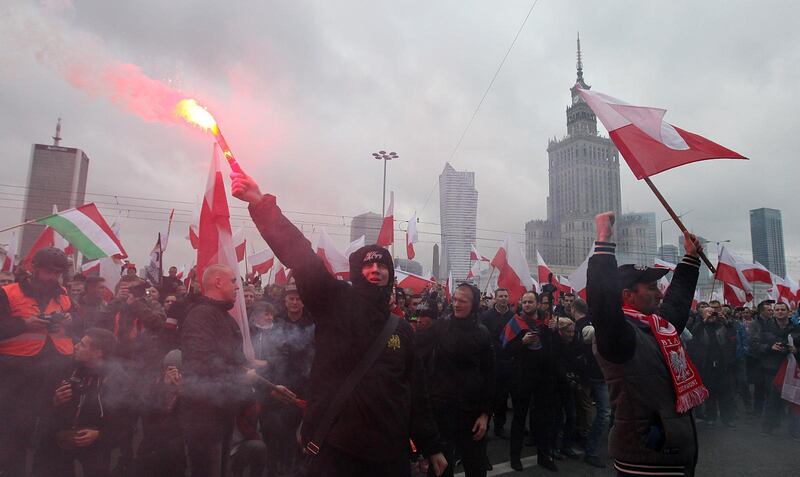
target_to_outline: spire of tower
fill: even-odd
[[[577,70],[577,77],[576,82],[583,83],[583,72],[582,57],[580,39],[580,35],[578,31],[577,38],[577,62],[576,66]]]
[[[52,137],[54,146],[59,146],[59,144],[62,139],[60,136],[61,130],[61,118],[59,117],[57,121],[55,136]]]

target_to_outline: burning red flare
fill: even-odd
[[[186,98],[178,102],[175,109],[175,114],[188,122],[197,126],[207,131],[210,130],[220,147],[232,170],[235,172],[244,173],[233,155],[212,114],[195,100],[190,98]]]

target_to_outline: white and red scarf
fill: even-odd
[[[709,392],[703,384],[698,372],[685,350],[675,327],[668,321],[655,314],[646,315],[629,308],[623,308],[623,312],[629,317],[647,325],[655,337],[671,375],[676,395],[676,412],[684,413],[701,404],[708,398]]]

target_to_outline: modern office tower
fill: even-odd
[[[457,171],[447,162],[439,178],[440,213],[442,249],[441,272],[443,277],[447,277],[451,271],[455,281],[465,280],[470,268],[470,261],[469,257],[471,244],[476,242],[477,203],[478,193],[475,187],[475,181],[474,172],[462,171]]]
[[[33,144],[32,148],[22,220],[24,222],[46,216],[52,213],[54,205],[61,211],[85,204],[85,194],[89,163],[89,159],[83,150],[60,146],[61,119],[58,120],[53,145]],[[45,227],[37,224],[30,224],[23,227],[21,236],[19,257],[24,257]]]
[[[786,277],[786,268],[781,210],[765,208],[749,210],[753,260],[760,263],[773,273],[781,277]]]
[[[352,218],[350,229],[350,242],[355,241],[363,235],[365,236],[365,245],[374,244],[376,243],[383,220],[381,215],[373,212],[367,212],[356,216]]]

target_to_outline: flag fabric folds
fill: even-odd
[[[631,105],[623,101],[601,93],[583,89],[578,84],[578,92],[607,129],[611,138],[630,167],[637,179],[642,179],[676,167],[698,161],[713,159],[746,159],[748,158],[696,134],[683,130],[664,121],[665,109]]]
[[[521,333],[525,331],[530,331],[530,328],[523,318],[516,314],[504,327],[502,338],[502,346],[505,346],[514,339]]]
[[[349,279],[349,273],[350,273],[348,256],[346,256],[339,251],[324,227],[321,230],[317,248],[317,254],[323,261],[330,274],[336,277],[340,277],[345,280]]]
[[[207,183],[200,216],[198,241],[196,275],[198,280],[202,281],[203,273],[207,267],[216,264],[224,264],[234,271],[238,284],[237,298],[233,308],[229,312],[239,327],[242,334],[244,352],[246,357],[250,358],[254,356],[244,304],[244,298],[237,257],[234,247],[230,219],[230,215],[227,199],[227,193],[221,169],[217,146],[215,144]]]
[[[525,292],[533,289],[534,284],[529,272],[524,253],[520,245],[516,242],[508,235],[496,253],[490,264],[498,270],[498,279],[497,283],[499,288],[504,288],[508,290],[510,303],[516,304]]]
[[[394,193],[393,190],[390,194],[390,202],[382,223],[377,240],[377,244],[383,247],[389,247],[394,241],[394,217],[393,213],[394,205]]]
[[[248,256],[248,262],[254,272],[262,275],[266,275],[272,267],[275,259],[274,254],[269,248]]]
[[[21,263],[22,268],[28,271],[32,271],[32,260],[37,251],[41,249],[53,247],[55,246],[55,234],[53,228],[48,226],[43,229],[41,233],[34,242],[27,254],[23,259]]]
[[[417,275],[404,271],[400,269],[396,269],[395,272],[397,288],[410,289],[416,294],[420,294],[426,289],[432,286],[435,282]]]
[[[117,256],[123,258],[128,257],[125,251],[116,235],[100,213],[94,203],[89,203],[73,209],[68,210],[37,220],[37,223],[51,227],[63,237],[89,260],[112,256]]]
[[[743,275],[741,268],[744,263],[739,259],[725,247],[721,247],[718,264],[715,275],[715,279],[741,290],[744,291],[746,298],[745,302],[752,300],[752,287],[748,280]]]
[[[417,220],[417,215],[415,210],[408,223],[406,234],[406,245],[407,257],[409,260],[413,260],[415,256],[414,243],[418,243]]]

